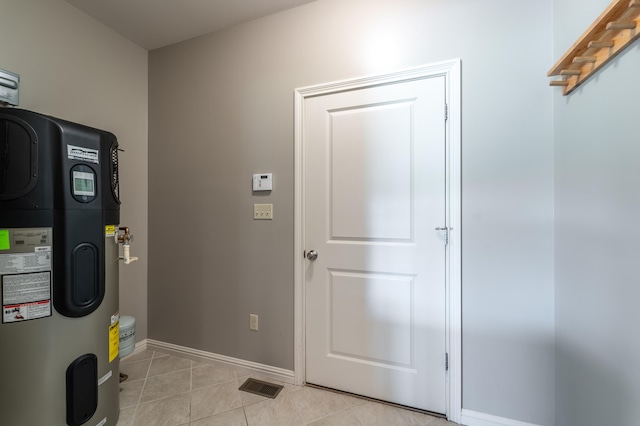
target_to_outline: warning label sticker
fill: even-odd
[[[0,284],[2,308],[2,323],[14,323],[52,316],[52,254],[51,229],[19,229],[9,230],[10,236],[10,246],[8,250],[0,254]]]
[[[6,275],[2,277],[3,305],[11,304],[24,303],[46,300],[51,299],[51,281],[49,272],[13,275]]]
[[[108,237],[113,237],[115,234],[115,230],[116,226],[114,225],[106,225],[105,228],[105,236]]]
[[[2,297],[3,323],[24,321],[38,318],[47,317],[52,315],[51,306],[51,272],[40,272],[38,273],[7,275],[2,276]]]
[[[49,300],[37,302],[13,305],[3,305],[3,323],[20,322],[40,318],[52,316],[51,305],[51,301]]]
[[[119,351],[119,321],[109,326],[109,362],[111,362],[118,357]]]
[[[84,147],[80,147],[71,145],[67,145],[68,158],[72,160],[81,160],[97,164],[99,163],[99,151],[97,150]]]

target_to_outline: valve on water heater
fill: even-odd
[[[119,244],[122,244],[123,250],[123,256],[118,259],[124,260],[124,264],[128,265],[129,264],[138,260],[138,257],[130,256],[130,242],[133,241],[133,236],[130,232],[129,227],[119,227],[119,231],[117,235],[117,240]]]

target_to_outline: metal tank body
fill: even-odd
[[[118,299],[118,247],[117,233],[119,222],[117,143],[115,136],[110,133],[19,109],[0,108],[0,301],[2,305],[0,328],[0,376],[4,382],[0,394],[0,423],[10,425],[65,425],[116,426],[119,414]]]

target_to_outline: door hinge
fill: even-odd
[[[446,246],[449,242],[449,231],[453,228],[445,227],[438,227],[434,230],[443,232],[444,239],[444,243]]]
[[[449,358],[448,353],[445,353],[445,371],[448,371],[449,367]]]
[[[449,104],[445,103],[445,121],[449,120],[448,119],[448,105]]]

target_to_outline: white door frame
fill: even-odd
[[[461,59],[456,59],[397,71],[381,75],[370,76],[295,89],[295,133],[294,138],[295,190],[294,283],[295,346],[294,361],[295,384],[301,385],[305,383],[306,360],[305,347],[305,292],[304,283],[305,259],[303,255],[305,239],[304,207],[305,203],[304,172],[304,152],[305,144],[303,126],[305,99],[313,96],[326,95],[331,93],[436,76],[445,76],[446,100],[448,108],[448,118],[446,122],[446,189],[447,223],[442,225],[451,228],[446,256],[446,350],[449,356],[449,368],[447,376],[446,395],[447,418],[454,422],[459,422],[461,418],[462,389],[461,336],[461,159]]]

